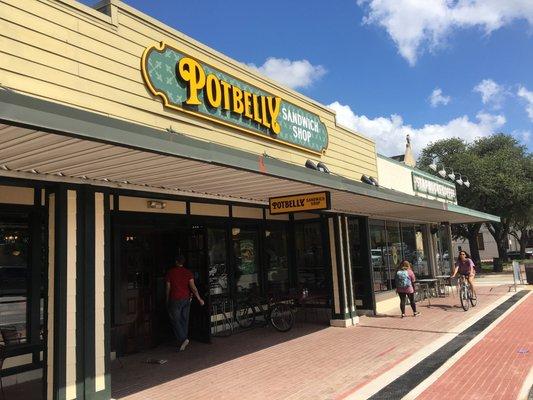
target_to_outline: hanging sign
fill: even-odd
[[[312,193],[270,198],[269,200],[270,214],[280,214],[297,212],[319,210],[325,210],[331,208],[330,192],[318,192],[316,193]]]
[[[173,47],[162,42],[146,49],[142,57],[141,66],[142,75],[146,85],[153,95],[161,97],[165,107],[189,113],[243,130],[248,133],[315,153],[321,154],[326,150],[328,143],[328,135],[326,127],[321,121],[318,115],[309,112],[276,96],[270,94],[228,74],[186,55]]]

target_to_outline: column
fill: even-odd
[[[346,327],[357,324],[358,318],[356,315],[351,266],[348,237],[347,218],[341,215],[336,215],[328,220],[329,246],[332,271],[333,297],[333,317],[330,322],[331,326]]]
[[[51,400],[92,399],[110,399],[109,354],[110,321],[109,262],[109,196],[88,186],[61,186],[48,194],[49,227],[48,293],[47,300],[47,346],[45,357],[46,398]]]

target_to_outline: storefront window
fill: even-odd
[[[235,276],[235,280],[238,292],[249,290],[258,291],[259,287],[258,273],[259,269],[258,244],[258,239],[259,235],[256,229],[232,227],[233,248],[236,265]]]
[[[307,223],[300,223],[295,226],[296,236],[296,256],[298,280],[298,286],[301,288],[307,288],[310,294],[327,294],[328,288],[326,270],[324,263],[324,257],[322,241],[321,226],[321,222],[311,222]]]
[[[208,262],[209,280],[210,294],[213,295],[227,294],[228,290],[228,271],[226,261],[227,257],[226,244],[226,229],[217,229],[207,228],[208,240]]]
[[[403,249],[404,245],[401,239],[399,223],[397,222],[386,221],[387,239],[387,245],[388,249],[386,255],[387,255],[388,271],[387,278],[390,283],[390,287],[393,288],[395,287],[395,281],[394,276],[396,269],[400,262],[403,258]]]
[[[412,264],[414,273],[418,276],[429,276],[428,258],[425,249],[425,240],[423,228],[421,225],[402,223],[401,226],[402,239],[404,248],[403,249],[403,257]]]
[[[265,231],[265,270],[267,282],[267,291],[270,293],[287,293],[289,290],[289,275],[288,262],[287,239],[287,231],[285,227],[268,227]]]
[[[450,245],[451,241],[447,225],[441,225],[435,236],[437,252],[436,256],[437,260],[437,275],[450,275],[451,271]]]
[[[388,253],[386,237],[385,222],[376,220],[370,220],[369,225],[371,248],[371,256],[372,268],[374,279],[374,291],[383,291],[391,289],[390,281],[388,278],[390,274],[387,263],[387,255]]]
[[[362,231],[362,225],[365,221],[355,217],[349,217],[348,222],[350,256],[352,272],[352,276],[356,306],[359,308],[368,309],[372,309],[372,296],[370,282],[370,271],[368,267],[368,252],[366,244],[366,236]]]
[[[0,217],[0,334],[0,342],[11,345],[27,342],[27,302],[29,278],[28,260],[30,236],[28,224],[26,218]]]

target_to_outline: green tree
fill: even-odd
[[[495,239],[498,248],[499,258],[503,261],[507,261],[507,244],[508,236],[513,227],[523,226],[523,217],[531,210],[531,199],[533,195],[533,178],[532,155],[511,136],[502,133],[479,139],[470,144],[456,138],[442,140],[431,144],[424,149],[419,160],[421,168],[427,169],[432,157],[437,156],[446,167],[467,176],[471,183],[470,189],[463,186],[457,186],[458,201],[461,205],[499,216],[501,223],[486,223],[488,230]],[[468,239],[473,258],[479,262],[479,254],[476,237],[481,224],[463,224],[454,227],[454,234]]]
[[[489,231],[495,239],[498,249],[499,256],[502,261],[507,261],[508,238],[512,227],[519,225],[522,218],[531,206],[531,196],[533,192],[532,155],[511,136],[503,134],[499,134],[476,140],[471,146],[471,150],[480,160],[479,190],[482,197],[481,210],[499,216],[502,222],[498,223],[491,222],[486,224]]]
[[[479,162],[478,157],[470,151],[469,145],[461,139],[457,138],[445,139],[429,144],[422,152],[417,163],[418,167],[429,172],[434,172],[428,167],[436,157],[439,163],[439,170],[441,162],[446,168],[448,173],[451,173],[453,168],[455,172],[460,172],[463,177],[467,177],[471,182],[475,182],[478,174]],[[479,249],[477,239],[482,223],[472,223],[470,224],[451,224],[452,235],[455,240],[460,238],[469,241],[470,255],[476,264],[480,265],[480,260]],[[475,209],[479,209],[481,201],[479,193],[471,185],[471,189],[461,186],[456,185],[457,193],[458,203],[466,207]]]

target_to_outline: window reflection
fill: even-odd
[[[370,235],[372,268],[374,279],[374,291],[384,291],[390,289],[389,272],[387,261],[388,248],[387,248],[385,224],[384,221],[371,220],[369,223],[369,229]]]
[[[28,260],[30,236],[27,220],[17,220],[0,216],[0,334],[0,341],[8,345],[18,344],[27,342],[27,313],[28,275]]]
[[[256,229],[236,228],[232,228],[233,246],[234,255],[236,263],[235,278],[238,292],[249,289],[254,290],[258,290],[259,285],[258,276],[258,233]]]
[[[321,228],[321,222],[312,222],[308,223],[300,223],[295,226],[296,234],[296,256],[298,280],[298,284],[300,288],[307,288],[310,294],[326,294],[328,290],[326,272],[324,263]]]
[[[228,274],[226,262],[226,233],[225,229],[217,229],[207,228],[208,238],[208,258],[209,278],[210,294],[215,295],[228,294]]]
[[[288,251],[287,250],[287,232],[285,227],[270,227],[265,230],[265,259],[267,282],[267,291],[270,293],[287,293],[289,289]]]

